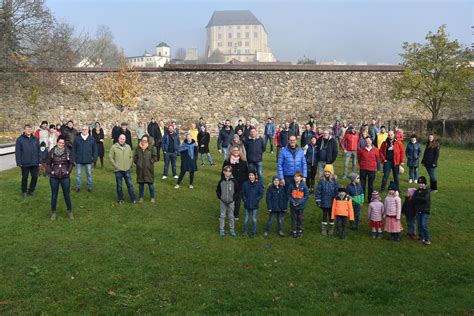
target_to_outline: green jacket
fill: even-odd
[[[157,154],[155,146],[149,146],[146,150],[142,150],[139,145],[135,151],[134,157],[133,159],[136,165],[137,181],[139,183],[154,183],[154,164],[157,159]]]
[[[133,162],[133,155],[131,147],[127,143],[123,147],[118,144],[120,143],[115,143],[111,148],[109,152],[109,158],[116,171],[127,171],[131,169]]]

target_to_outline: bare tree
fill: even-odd
[[[175,53],[175,59],[180,60],[185,60],[186,56],[186,50],[183,48],[178,48]]]
[[[80,58],[88,58],[94,62],[104,67],[119,67],[123,55],[122,51],[114,42],[113,34],[108,26],[102,25],[97,30],[95,38],[90,39],[86,40],[79,51]]]

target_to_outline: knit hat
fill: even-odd
[[[334,173],[333,165],[331,164],[326,164],[324,168],[324,172],[328,171],[329,172],[332,174]]]
[[[419,184],[421,183],[426,185],[427,182],[425,177],[424,176],[420,176],[418,179],[417,183]]]
[[[278,176],[273,176],[272,179],[272,185],[274,181],[275,180],[277,179],[280,180]]]
[[[407,197],[412,197],[413,195],[416,190],[416,188],[408,188],[406,194]]]
[[[389,192],[390,190],[397,191],[397,189],[395,183],[392,181],[391,181],[388,187]]]
[[[372,194],[371,201],[376,201],[380,200],[380,196],[379,192],[375,191],[373,191]]]
[[[346,189],[343,187],[339,187],[338,189],[338,193],[342,192],[346,192]]]
[[[238,134],[234,134],[233,137],[234,138],[239,138],[240,140],[240,136]]]
[[[351,173],[349,176],[349,177],[351,181],[352,182],[356,180],[359,175],[356,173]]]
[[[40,144],[40,147],[46,147],[46,144],[43,140]]]

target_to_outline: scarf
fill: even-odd
[[[186,149],[184,150],[188,150],[188,154],[189,154],[191,160],[194,160],[194,150],[195,142],[187,143],[186,141],[181,145]]]
[[[231,155],[230,158],[230,163],[233,164],[238,164],[240,160],[240,155],[239,157],[235,157]]]
[[[61,156],[63,155],[65,151],[65,147],[62,148],[62,149],[57,146],[55,146],[54,149],[54,154],[57,156]]]
[[[140,141],[139,146],[142,150],[143,151],[145,151],[148,147],[148,143],[142,144],[142,141],[141,143]]]

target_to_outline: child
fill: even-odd
[[[347,217],[349,217],[349,221],[353,224],[354,218],[353,202],[348,194],[347,196],[346,190],[342,187],[338,189],[338,195],[334,198],[331,217],[332,220],[336,219],[336,236],[338,236],[342,239],[345,239],[346,233],[345,229],[346,225]]]
[[[388,194],[384,202],[385,216],[386,218],[384,230],[392,234],[390,240],[400,241],[400,233],[403,229],[400,219],[401,217],[401,200],[399,196],[395,182],[391,181],[388,190]]]
[[[418,182],[419,188],[414,192],[413,197],[413,207],[416,212],[417,219],[418,225],[418,231],[420,239],[424,245],[430,245],[431,241],[429,232],[428,227],[428,219],[430,212],[430,206],[431,202],[430,195],[430,189],[427,188],[426,183],[426,177],[422,176],[418,178]]]
[[[244,235],[248,235],[248,224],[250,216],[252,217],[252,231],[250,235],[251,238],[255,235],[257,226],[257,217],[258,213],[259,203],[263,196],[264,189],[262,183],[257,180],[256,172],[250,171],[248,174],[248,181],[244,182],[242,186],[241,196],[244,203],[245,212],[244,225]]]
[[[405,200],[402,206],[402,213],[405,215],[407,224],[408,231],[408,235],[411,239],[415,239],[416,235],[415,225],[416,213],[416,212],[413,206],[413,195],[416,190],[416,188],[410,188],[408,189],[407,190]]]
[[[332,235],[334,223],[331,219],[331,213],[333,200],[337,194],[338,188],[338,184],[337,177],[333,173],[333,169],[331,164],[327,164],[324,169],[324,174],[318,182],[316,193],[316,203],[323,211],[322,218],[321,235]]]
[[[219,222],[220,236],[223,237],[225,236],[225,217],[228,213],[228,218],[230,230],[229,232],[230,236],[234,237],[236,236],[234,226],[234,210],[235,202],[238,197],[239,192],[240,192],[238,187],[239,185],[236,179],[232,175],[232,167],[228,165],[223,168],[223,174],[224,176],[219,182],[216,190],[217,196],[220,201],[220,218]]]
[[[292,233],[294,238],[298,237],[302,237],[303,233],[304,210],[306,202],[309,197],[309,191],[307,186],[302,180],[304,175],[300,172],[296,172],[294,176],[294,182],[289,183],[288,193],[288,197],[290,204],[291,213],[292,219]]]
[[[376,191],[372,191],[371,201],[368,206],[368,213],[369,225],[372,229],[372,238],[382,238],[383,217],[385,212],[384,205],[380,200],[380,194]]]
[[[46,177],[47,175],[47,165],[49,158],[49,152],[45,142],[43,140],[40,145],[40,170],[39,174],[42,176]]]
[[[272,179],[272,183],[268,186],[266,196],[266,203],[269,214],[269,218],[264,230],[264,236],[267,236],[275,216],[277,217],[278,225],[278,233],[280,237],[284,236],[282,229],[282,223],[283,217],[287,210],[288,202],[285,189],[283,186],[280,186],[280,180],[276,175]]]
[[[352,204],[354,212],[354,220],[355,221],[351,222],[350,229],[353,230],[358,230],[358,226],[360,219],[360,215],[361,207],[364,201],[364,192],[360,183],[360,179],[359,175],[355,173],[351,173],[349,177],[350,177],[351,182],[346,188],[346,193],[350,196],[352,200]]]

